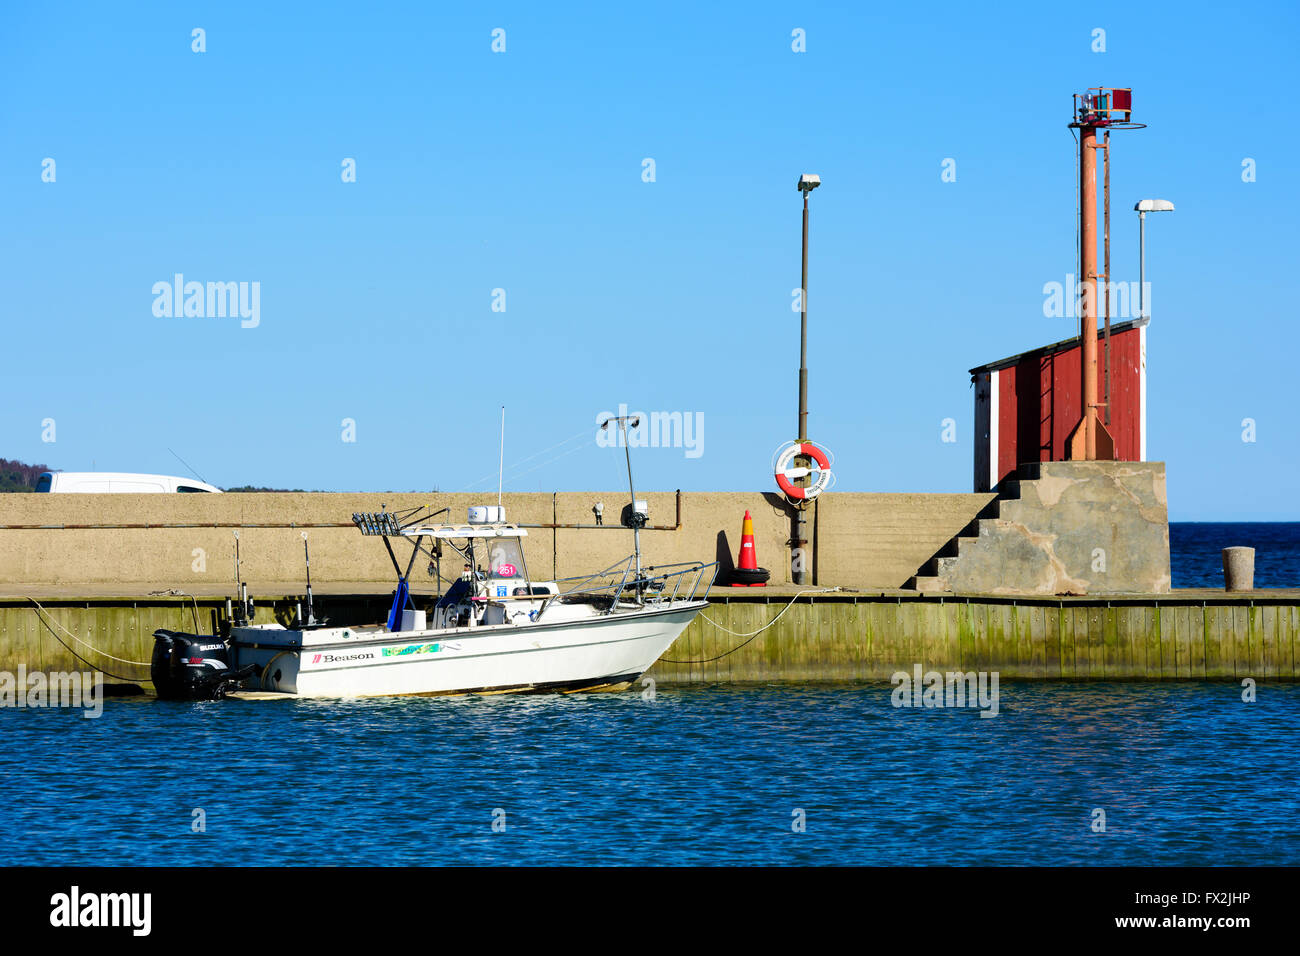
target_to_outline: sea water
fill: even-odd
[[[1207,587],[1222,588],[1224,584],[1221,553],[1223,548],[1237,546],[1255,548],[1255,573],[1254,584],[1256,588],[1300,588],[1300,522],[1252,523],[1170,523],[1170,544],[1173,587],[1178,588]]]
[[[891,684],[635,687],[623,693],[365,700],[178,703],[144,698],[108,699],[100,718],[86,720],[77,709],[0,709],[0,865],[789,864],[1300,865],[1300,685],[1261,683],[1252,702],[1238,681],[1077,684],[1001,681],[997,717],[983,718],[977,708],[896,708]],[[1175,586],[1222,586],[1219,549],[1232,543],[1257,547],[1256,586],[1300,584],[1300,525],[1171,526]]]
[[[1236,682],[1081,684],[1003,681],[998,716],[981,719],[978,710],[894,708],[890,684],[668,688],[599,694],[317,701],[174,703],[142,698],[109,700],[99,720],[59,710],[0,711],[0,864],[282,865],[287,864],[899,864],[1300,864],[1299,685],[1261,685],[1255,702],[1245,702]]]

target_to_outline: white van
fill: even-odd
[[[160,475],[121,473],[81,472],[43,472],[38,480],[36,492],[63,493],[221,493],[221,489],[197,480]]]

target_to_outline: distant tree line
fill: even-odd
[[[42,473],[51,470],[46,464],[29,465],[16,460],[0,458],[0,493],[17,492],[33,492]]]
[[[245,485],[224,489],[227,493],[248,492],[289,493],[303,493],[303,489],[281,489],[257,486]]]

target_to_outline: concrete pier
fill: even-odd
[[[1296,680],[1300,638],[1300,591],[1255,592],[1251,597],[1226,596],[1220,591],[1189,590],[1109,599],[1012,597],[997,595],[835,594],[801,598],[778,621],[738,651],[704,664],[657,663],[649,675],[671,683],[888,679],[894,673],[921,664],[925,670],[998,671],[1003,678],[1066,680],[1176,680],[1217,679]],[[665,657],[674,661],[702,661],[722,655],[745,640],[710,624],[712,620],[740,634],[749,634],[773,619],[789,599],[773,595],[766,599],[722,597],[696,620]]]
[[[649,493],[650,525],[642,534],[646,565],[718,560],[724,577],[739,545],[741,516],[753,514],[759,562],[774,571],[770,588],[714,589],[711,604],[649,675],[665,683],[887,679],[899,670],[995,670],[1007,678],[1084,680],[1295,679],[1300,590],[1171,591],[1163,464],[1070,462],[1028,467],[995,494],[827,494],[817,500],[811,514],[813,586],[836,591],[794,598],[789,566],[790,505],[778,495],[762,493]],[[349,521],[352,512],[445,506],[458,522],[478,495],[268,494],[204,495],[0,495],[0,670],[83,670],[80,654],[114,681],[146,680],[156,627],[214,633],[236,588],[233,567],[235,532],[240,534],[242,574],[268,621],[273,603],[285,624],[302,594],[302,532],[310,538],[317,611],[340,623],[383,621],[395,577],[381,542],[361,536]],[[622,493],[507,494],[507,516],[530,529],[524,547],[532,578],[546,580],[608,568],[631,553],[631,533],[617,526],[594,527],[594,502],[616,516]],[[426,559],[415,568],[411,588],[422,607],[436,587],[422,572]]]
[[[919,663],[927,670],[998,671],[1003,679],[1108,680],[1296,680],[1300,650],[1300,591],[1256,591],[1246,595],[1203,590],[1105,599],[1085,597],[1048,598],[989,595],[929,595],[906,591],[844,592],[799,597],[774,591],[764,594],[719,594],[648,675],[665,684],[788,681],[884,680]],[[76,598],[38,599],[43,613],[28,598],[0,598],[0,670],[85,670],[73,651],[100,666],[110,683],[129,677],[147,681],[155,628],[210,631],[224,612],[225,599],[180,597]],[[388,594],[328,594],[318,598],[318,610],[337,621],[377,622],[387,613]],[[301,595],[284,594],[275,603],[283,616]],[[273,609],[268,598],[258,620],[269,620]],[[777,620],[751,640],[745,636]]]
[[[0,494],[0,595],[15,593],[141,595],[171,586],[195,593],[231,593],[236,531],[239,535],[243,578],[258,594],[302,586],[304,531],[311,545],[313,585],[364,591],[377,582],[391,588],[392,568],[380,540],[363,538],[349,520],[353,512],[447,507],[450,515],[437,520],[464,521],[467,507],[496,496],[429,493],[236,493],[228,494]],[[994,499],[992,494],[833,493],[820,497],[809,512],[813,582],[872,588],[900,588],[927,560],[971,522]],[[759,563],[773,571],[773,584],[790,583],[790,505],[778,494],[757,492],[637,492],[650,503],[649,527],[640,535],[648,563],[733,561],[739,547],[743,514],[752,512]],[[628,498],[623,491],[505,494],[507,520],[527,526],[525,553],[531,575],[542,579],[592,573],[624,558],[634,550],[631,532],[618,526],[618,512]],[[598,500],[606,505],[606,525],[596,528],[593,507]]]

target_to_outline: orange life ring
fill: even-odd
[[[827,488],[832,477],[828,457],[820,447],[810,442],[792,442],[779,454],[776,465],[775,476],[778,486],[787,496],[795,500],[812,500]],[[808,488],[795,486],[791,479],[801,477],[810,473],[811,469],[795,469],[791,467],[797,456],[804,456],[813,460],[817,465],[817,477]]]

